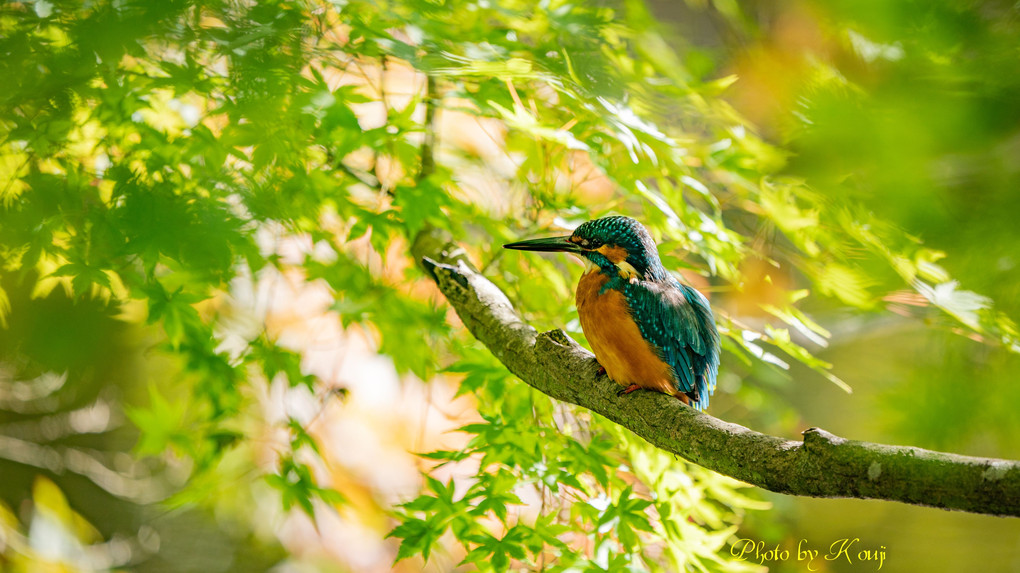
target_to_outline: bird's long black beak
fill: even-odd
[[[543,238],[527,240],[503,245],[504,248],[510,249],[530,251],[561,252],[579,253],[583,250],[576,244],[570,241],[570,235],[566,236]]]

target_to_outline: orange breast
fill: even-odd
[[[595,270],[582,276],[576,291],[576,300],[581,326],[598,360],[610,378],[619,384],[626,386],[633,384],[673,395],[677,393],[670,367],[660,359],[653,347],[643,339],[637,326],[632,318],[624,294],[609,288],[600,295],[601,289],[610,278]]]

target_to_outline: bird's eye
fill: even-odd
[[[585,247],[592,249],[597,249],[602,245],[602,241],[593,238],[585,241]]]

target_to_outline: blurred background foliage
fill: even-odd
[[[0,14],[0,430],[0,571],[32,571],[755,570],[760,563],[732,555],[743,538],[794,551],[801,539],[820,549],[844,537],[887,552],[884,571],[1020,568],[1020,526],[1010,521],[875,502],[798,499],[762,493],[668,456],[594,415],[555,403],[516,380],[469,337],[409,255],[411,242],[426,225],[447,228],[538,328],[562,328],[582,340],[571,295],[579,268],[563,259],[502,253],[502,242],[564,229],[609,212],[639,217],[656,236],[665,263],[713,299],[727,349],[711,414],[791,439],[814,424],[852,438],[1001,457],[1020,458],[1017,316],[1020,184],[1020,14],[1010,1],[630,1],[575,4],[563,1],[103,1],[5,2]],[[829,571],[855,571],[872,563],[821,563]],[[776,571],[801,571],[803,562],[764,562]]]

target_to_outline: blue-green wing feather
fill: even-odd
[[[642,281],[628,282],[620,285],[629,303],[633,317],[639,328],[643,337],[657,348],[663,360],[671,366],[675,375],[677,389],[687,394],[696,408],[701,409],[707,407],[711,393],[715,388],[719,362],[720,343],[718,333],[708,301],[696,290],[670,278],[665,281]]]

